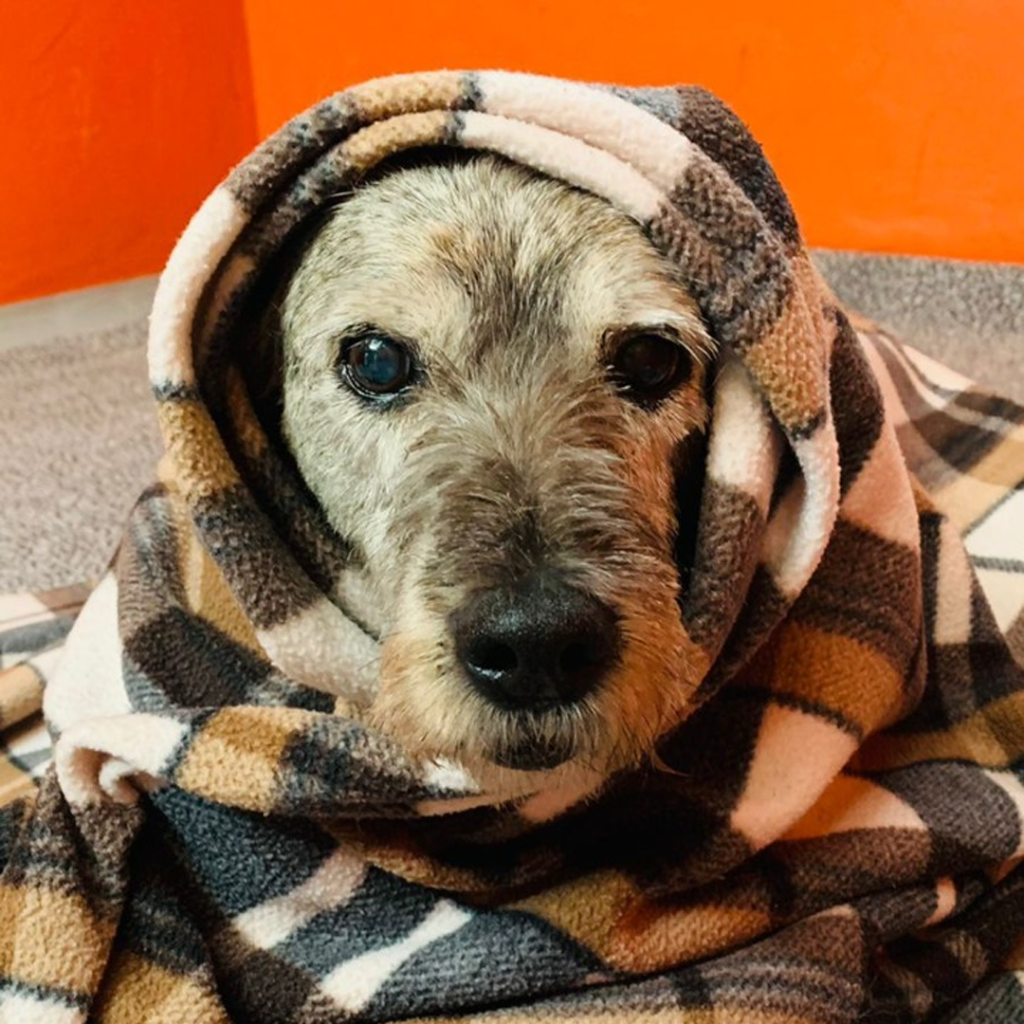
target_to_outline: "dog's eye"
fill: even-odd
[[[414,370],[414,361],[407,347],[395,339],[383,333],[376,332],[363,335],[346,343],[342,349],[339,368],[344,378],[354,390],[367,397],[376,397],[392,395],[406,388],[411,382]]]
[[[657,402],[690,377],[692,372],[692,360],[687,351],[678,343],[656,334],[637,334],[627,338],[617,346],[611,359],[610,370],[613,381],[623,389],[627,395],[642,404]]]

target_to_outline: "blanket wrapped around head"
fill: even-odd
[[[750,134],[722,104],[700,88],[614,89],[504,73],[438,73],[382,79],[336,94],[289,123],[230,174],[201,207],[171,257],[153,307],[149,366],[167,451],[156,483],[138,502],[113,565],[82,610],[44,695],[55,760],[39,787],[0,814],[0,1020],[13,1021],[335,1022],[428,1019],[829,1022],[1024,1020],[1024,874],[1024,674],[1020,666],[1024,588],[1008,550],[1021,531],[1024,413],[865,326],[858,334],[809,261],[787,199]],[[400,150],[441,146],[489,150],[601,196],[638,221],[657,250],[677,262],[719,351],[694,563],[681,582],[679,605],[699,684],[683,718],[662,736],[648,763],[610,778],[583,800],[526,786],[518,798],[498,802],[459,764],[419,762],[348,712],[373,697],[378,644],[335,596],[348,553],[255,416],[242,375],[246,304],[284,241],[322,206]]]

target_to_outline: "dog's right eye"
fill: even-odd
[[[370,332],[348,341],[342,346],[339,371],[343,379],[351,388],[364,397],[379,398],[390,396],[405,390],[412,382],[415,370],[415,363],[409,349],[401,342],[382,332]]]
[[[674,389],[690,378],[693,370],[693,362],[687,350],[678,342],[653,332],[643,331],[619,339],[610,359],[609,369],[612,379],[628,398],[645,407],[654,407]]]

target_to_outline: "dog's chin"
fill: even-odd
[[[508,738],[495,748],[490,757],[497,766],[520,771],[544,771],[554,769],[570,760],[576,753],[576,744],[571,738],[546,735],[540,736],[526,732],[520,735]]]

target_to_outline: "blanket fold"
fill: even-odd
[[[284,1024],[430,1019],[792,1022],[1024,1020],[1024,412],[848,315],[812,267],[784,191],[743,124],[700,88],[614,89],[501,72],[441,73],[384,78],[336,94],[292,121],[235,169],[203,204],[169,259],[150,320],[150,375],[167,450],[156,483],[140,497],[112,566],[77,616],[80,591],[0,608],[0,729],[0,1021]],[[694,561],[683,575],[678,610],[689,642],[693,698],[644,765],[573,791],[546,790],[541,773],[523,773],[521,792],[497,799],[461,764],[419,760],[360,722],[374,695],[380,654],[363,609],[339,598],[351,555],[260,423],[245,385],[250,306],[291,233],[389,157],[408,149],[442,146],[493,151],[601,196],[640,222],[652,245],[678,263],[719,351]],[[42,691],[53,766],[33,720]]]

